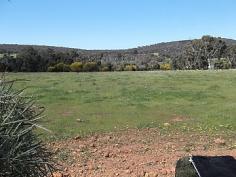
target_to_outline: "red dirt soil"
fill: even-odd
[[[223,137],[219,135],[209,136],[206,135],[192,134],[191,135],[182,133],[180,134],[162,134],[156,129],[147,129],[143,130],[132,130],[114,133],[95,135],[85,138],[80,138],[78,137],[72,140],[68,140],[61,142],[54,142],[49,145],[57,152],[63,172],[55,173],[55,177],[67,176],[70,177],[149,177],[174,177],[176,161],[182,157],[191,155],[204,155],[211,156],[230,155],[236,157],[236,137]]]

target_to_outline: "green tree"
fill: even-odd
[[[219,38],[215,38],[210,36],[203,36],[201,39],[197,40],[193,40],[184,50],[182,56],[181,56],[184,61],[185,69],[208,69],[210,65],[210,60],[216,58],[220,59],[224,55],[227,48],[227,46],[225,42]]]
[[[29,72],[33,72],[42,71],[41,67],[43,64],[43,60],[39,54],[37,50],[36,51],[33,47],[29,47],[25,49],[19,54],[19,59],[23,61],[22,62],[21,71]]]

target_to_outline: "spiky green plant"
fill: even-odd
[[[22,94],[24,90],[14,90],[13,87],[15,81],[6,81],[4,77],[0,77],[0,177],[41,177],[50,175],[53,171],[52,154],[39,139],[37,134],[35,134],[35,129],[41,127],[37,124],[42,117],[41,115],[42,110],[35,106],[35,100],[31,97],[26,97]]]

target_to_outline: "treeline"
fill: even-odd
[[[231,44],[222,39],[209,36],[203,36],[201,39],[188,41],[160,44],[157,51],[157,45],[127,50],[107,51],[89,51],[73,49],[63,50],[56,50],[53,48],[43,48],[30,47],[28,46],[21,50],[17,53],[13,53],[6,50],[0,50],[0,71],[19,72],[78,72],[118,71],[129,71],[162,70],[184,70],[207,69],[223,69],[236,68],[236,45]]]
[[[172,68],[166,63],[162,64],[160,58],[152,54],[148,55],[140,54],[136,53],[134,57],[132,53],[125,53],[114,51],[115,52],[93,53],[89,54],[88,52],[81,53],[76,50],[71,50],[68,52],[59,52],[52,49],[42,50],[38,50],[32,47],[26,47],[25,49],[14,55],[5,51],[0,51],[1,55],[0,60],[0,72],[8,71],[9,72],[92,72],[119,71],[133,71],[154,70],[161,69],[166,70]]]
[[[0,58],[0,71],[21,72],[46,72],[50,66],[56,65],[58,63],[62,62],[66,64],[69,64],[73,62],[73,58],[77,58],[77,52],[75,51],[69,52],[71,53],[56,52],[52,49],[50,49],[39,51],[32,47],[28,47],[21,51],[21,52],[17,53],[15,57],[12,56],[7,53],[4,53],[3,57]]]

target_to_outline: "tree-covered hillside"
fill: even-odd
[[[231,39],[217,38],[209,36],[204,36],[200,39],[170,42],[123,50],[85,50],[72,48],[28,45],[4,44],[0,45],[0,71],[29,72],[39,72],[52,71],[56,72],[65,71],[115,71],[121,71],[126,70],[130,71],[137,70],[154,70],[161,69],[165,70],[174,69],[207,69],[211,68],[220,69],[236,68],[236,41]]]

